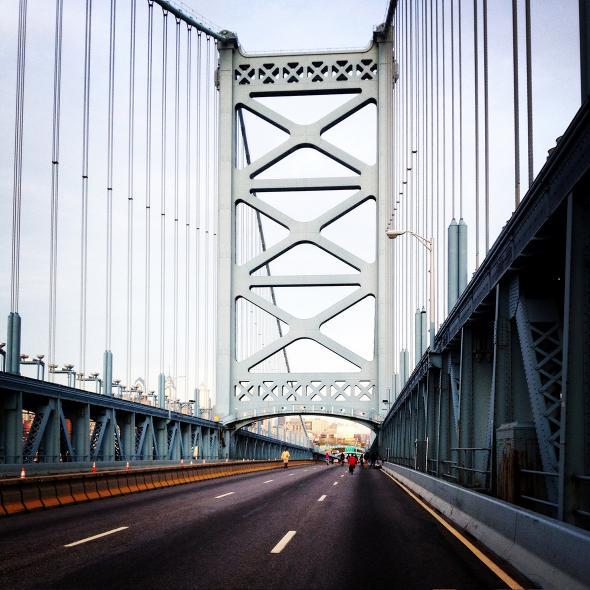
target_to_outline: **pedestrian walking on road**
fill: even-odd
[[[339,458],[340,466],[343,466],[345,461],[345,455],[342,451]]]
[[[329,465],[330,461],[330,457],[329,452],[326,452],[325,457],[326,465]]]
[[[372,450],[370,456],[370,467],[373,468],[375,467],[375,463],[377,459],[377,452],[374,450]]]
[[[288,464],[290,456],[290,454],[288,450],[286,448],[281,455],[282,461],[283,459],[283,464],[284,468],[288,468]]]
[[[356,455],[352,454],[349,454],[348,459],[349,472],[351,475],[355,472],[354,471],[357,461]]]

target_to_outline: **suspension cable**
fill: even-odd
[[[458,1],[458,46],[459,72],[459,218],[463,219],[463,134],[463,94],[462,90],[463,86],[462,82],[462,2]]]
[[[111,348],[111,336],[112,294],[112,207],[113,161],[113,132],[114,110],[114,85],[115,63],[115,38],[116,16],[116,0],[111,0],[110,20],[109,61],[108,106],[108,133],[107,156],[107,205],[106,234],[107,238],[106,259],[106,321],[105,350],[109,351]],[[111,385],[107,383],[107,388]]]
[[[204,307],[204,327],[205,341],[203,365],[204,365],[204,382],[209,389],[209,374],[208,370],[209,360],[209,347],[210,343],[209,334],[209,299],[210,289],[209,278],[210,222],[209,218],[210,180],[209,159],[210,151],[209,147],[210,134],[210,86],[209,82],[210,76],[210,37],[206,36],[206,64],[205,68],[206,72],[205,97],[205,196],[204,228],[205,232],[204,255],[205,298]]]
[[[201,111],[202,107],[201,80],[202,71],[201,67],[202,55],[202,34],[198,30],[197,39],[197,54],[196,87],[197,102],[196,115],[196,164],[195,168],[196,176],[196,198],[195,207],[196,211],[195,230],[195,310],[195,388],[197,397],[200,397],[200,387],[201,333],[201,284],[199,280],[201,265],[201,187]]]
[[[526,32],[525,36],[526,42],[526,78],[527,82],[526,86],[527,92],[527,120],[528,142],[528,178],[530,187],[534,178],[533,155],[533,116],[532,93],[532,73],[531,40],[531,11],[530,0],[525,0],[525,24]]]
[[[518,39],[518,0],[512,0],[512,26],[513,40],[513,81],[514,103],[514,138],[515,142],[514,147],[515,165],[514,163],[515,185],[515,210],[520,202],[520,129],[519,106],[519,62]]]
[[[11,282],[11,312],[18,313],[19,309],[20,273],[20,243],[22,179],[22,151],[24,116],[24,94],[25,76],[27,0],[20,0],[19,10],[17,58],[17,70],[16,93],[14,152],[13,187],[12,247]]]
[[[473,4],[474,10],[473,22],[474,24],[474,91],[475,113],[475,211],[476,221],[475,267],[479,268],[479,230],[480,226],[479,217],[479,69],[478,46],[478,19],[477,14],[478,4],[478,0],[474,0]]]
[[[55,33],[54,67],[53,103],[52,142],[52,167],[51,200],[50,254],[50,281],[49,304],[49,344],[48,365],[55,364],[56,319],[57,284],[57,259],[58,225],[59,177],[59,149],[61,86],[62,23],[63,19],[63,0],[56,0]]]
[[[188,402],[189,372],[189,354],[190,350],[189,341],[190,309],[190,288],[191,244],[190,240],[191,212],[191,144],[192,131],[191,126],[192,103],[191,99],[192,81],[192,29],[191,25],[187,25],[186,92],[186,110],[185,117],[186,121],[185,150],[185,170],[186,182],[185,205],[185,339],[185,361],[184,365],[185,383],[185,401]]]
[[[446,25],[444,0],[441,0],[441,18],[442,33],[441,37],[442,43],[442,149],[442,215],[441,219],[442,252],[442,265],[438,267],[443,269],[442,276],[443,278],[442,285],[448,284],[446,279],[447,273],[448,257],[444,255],[447,251],[447,237],[446,224],[447,220],[446,201],[446,188],[447,184],[446,163],[447,144],[446,125],[447,114],[446,113],[446,96],[447,92],[446,75]],[[447,299],[448,297],[448,290],[443,287],[443,303],[442,310],[448,309]],[[436,243],[440,244],[440,240]]]
[[[212,195],[213,199],[213,244],[214,260],[217,260],[218,254],[218,246],[217,242],[218,230],[218,213],[219,209],[218,204],[218,146],[219,114],[219,102],[216,93],[216,87],[213,82],[211,86],[214,96],[213,120],[214,122],[213,145],[213,191]],[[212,287],[213,295],[212,300],[213,304],[212,317],[217,318],[217,272],[218,268],[217,264],[213,264],[212,267]],[[212,376],[213,392],[216,393],[216,388],[215,353],[214,349],[212,356]],[[212,321],[212,343],[215,347],[217,332],[217,321]],[[213,61],[218,52],[218,40],[214,39],[214,52],[212,57]]]
[[[135,113],[135,65],[136,43],[136,0],[132,0],[131,4],[130,27],[130,46],[129,79],[128,126],[128,204],[127,219],[128,223],[127,232],[127,299],[126,314],[127,318],[126,329],[126,379],[127,387],[131,388],[132,340],[133,317],[132,316],[133,294],[133,233],[134,225],[133,221],[134,191],[134,135]]]
[[[168,12],[163,9],[162,60],[162,79],[161,102],[161,169],[160,188],[161,192],[160,209],[160,352],[159,372],[160,376],[164,374],[165,366],[165,330],[166,308],[166,228],[165,224],[166,210],[166,180],[167,132],[167,44],[167,20]]]
[[[149,395],[150,365],[150,349],[151,285],[151,182],[152,160],[152,107],[153,67],[153,2],[148,0],[148,29],[147,33],[148,39],[147,56],[146,123],[146,187],[145,208],[146,212],[145,223],[145,284],[144,323],[145,327],[144,350],[144,357],[145,393]]]
[[[456,129],[455,118],[455,27],[454,4],[455,0],[451,0],[451,142],[452,146],[451,153],[452,168],[451,181],[452,213],[452,219],[456,219],[456,209],[455,205],[456,201],[456,161],[455,156],[456,140],[455,133]]]
[[[180,26],[181,20],[176,17],[175,44],[175,85],[174,126],[174,227],[173,238],[174,244],[173,277],[173,297],[174,301],[173,308],[173,379],[176,386],[176,396],[178,399],[178,315],[179,293],[178,285],[179,279],[178,267],[179,249],[179,234],[178,230],[179,212],[179,122],[180,100]]]
[[[485,217],[485,252],[487,256],[489,249],[489,103],[488,80],[488,15],[487,0],[483,0],[483,40],[484,62],[484,162],[485,194],[485,207],[484,211]]]
[[[83,104],[83,128],[82,151],[82,189],[81,232],[81,257],[80,320],[80,372],[85,375],[86,369],[86,344],[87,338],[86,334],[87,314],[87,269],[88,247],[88,175],[89,141],[90,88],[91,76],[90,62],[91,54],[91,36],[92,0],[86,0],[85,27],[84,79]]]
[[[248,166],[251,164],[251,158],[242,109],[238,109],[238,116],[241,135],[246,162]],[[255,213],[257,226],[262,252],[265,252],[267,248],[260,212],[256,209]],[[286,348],[282,349],[287,372],[290,372],[290,368]],[[279,318],[275,318],[279,337],[283,337],[283,330]],[[271,298],[273,305],[277,305],[275,289],[272,285],[270,289]],[[270,266],[267,262],[264,266],[267,276],[271,276]],[[256,193],[252,193],[256,197]]]

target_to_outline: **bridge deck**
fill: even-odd
[[[0,587],[35,588],[42,579],[44,587],[77,588],[133,587],[250,588],[452,588],[462,587],[495,588],[506,585],[452,535],[380,471],[364,468],[350,476],[344,467],[322,465],[188,485],[176,490],[160,490],[47,512],[13,517],[4,522],[5,533],[0,539]],[[70,547],[65,546],[108,531],[116,532]],[[287,543],[279,544],[289,530],[297,532]]]

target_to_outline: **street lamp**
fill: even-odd
[[[430,255],[430,267],[429,271],[430,277],[430,294],[430,313],[431,335],[431,344],[433,343],[437,323],[436,289],[436,262],[434,238],[427,239],[420,235],[410,230],[394,230],[390,229],[386,231],[386,236],[393,240],[403,235],[408,234],[416,238],[420,244],[424,246],[428,251]]]

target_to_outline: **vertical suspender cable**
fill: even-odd
[[[240,132],[239,136],[243,144],[243,148],[247,165],[251,165],[251,158],[242,109],[238,109],[238,116]],[[261,215],[259,211],[255,211],[256,225],[259,237],[262,253],[267,250]],[[290,372],[290,368],[287,353],[285,347],[282,350],[287,372]],[[273,305],[277,305],[275,289],[272,285],[270,289],[271,300]],[[279,318],[275,318],[279,337],[283,337],[283,330]],[[270,266],[267,262],[264,266],[267,276],[271,276]]]
[[[409,107],[408,134],[409,138],[408,151],[408,189],[407,193],[408,203],[408,212],[409,220],[406,228],[415,232],[414,223],[414,198],[415,194],[414,163],[415,154],[414,149],[414,66],[413,62],[414,43],[413,26],[414,14],[413,7],[415,2],[410,2],[408,27],[407,32],[409,39],[408,69],[409,85]],[[412,349],[415,344],[415,336],[413,339],[411,334],[413,325],[412,320],[415,307],[415,282],[410,269],[415,268],[415,261],[416,245],[413,240],[406,240],[409,246],[408,255],[408,269],[409,305],[408,314],[410,330],[409,331],[408,348]],[[415,360],[415,351],[409,357]]]
[[[134,134],[135,112],[135,91],[136,15],[136,0],[131,0],[130,31],[129,91],[128,114],[128,203],[127,220],[128,224],[127,231],[127,295],[126,314],[127,318],[126,329],[126,379],[127,387],[131,389],[132,341],[132,335],[133,319],[132,315],[133,295],[133,234],[134,224],[133,220],[134,190]]]
[[[436,222],[434,235],[435,243],[440,244],[439,238],[441,221],[440,212],[440,199],[441,195],[440,186],[441,167],[440,156],[440,91],[439,76],[440,72],[439,55],[439,1],[435,0],[436,4],[435,15],[435,59],[436,63],[435,67],[436,71]],[[439,287],[437,282],[433,284],[436,291],[435,301],[436,303],[436,308],[434,312],[434,317],[438,317],[439,301]],[[440,268],[442,249],[439,247],[435,253],[436,260],[435,262],[437,269]],[[435,322],[435,332],[438,327]]]
[[[456,160],[455,156],[456,152],[456,140],[455,133],[456,129],[455,116],[455,27],[454,4],[455,0],[451,0],[451,87],[451,142],[452,146],[451,153],[452,168],[451,181],[451,195],[452,199],[451,206],[452,219],[456,218]]]
[[[165,354],[166,284],[166,229],[165,225],[166,213],[166,167],[167,145],[167,64],[167,20],[168,12],[163,9],[162,57],[162,78],[161,101],[161,170],[160,189],[161,193],[160,208],[160,354],[159,365],[160,381],[164,373]],[[159,395],[163,393],[160,388]]]
[[[185,341],[184,345],[185,351],[184,373],[185,377],[185,402],[188,402],[189,396],[188,392],[189,384],[189,349],[190,302],[191,284],[190,276],[191,258],[190,227],[191,215],[191,142],[192,130],[191,125],[192,103],[191,99],[192,81],[192,27],[188,24],[187,29],[186,86],[186,111],[185,116],[186,122],[185,126],[186,130],[185,141],[185,171],[186,181],[185,204],[185,322]]]
[[[459,218],[463,219],[463,105],[462,82],[462,2],[458,1],[458,58],[459,98]]]
[[[82,194],[81,225],[81,268],[80,309],[80,372],[85,375],[86,359],[86,341],[87,305],[87,269],[88,247],[88,166],[89,144],[89,111],[91,71],[90,69],[91,41],[92,0],[86,0],[85,27],[84,81],[83,104],[83,129],[82,152]]]
[[[206,44],[205,109],[205,189],[204,226],[205,232],[204,255],[204,277],[205,281],[204,302],[204,330],[205,342],[203,358],[204,376],[204,381],[209,393],[209,375],[208,371],[209,357],[209,294],[210,290],[209,277],[209,260],[210,238],[209,208],[210,190],[209,184],[210,178],[210,156],[209,141],[210,105],[210,37],[206,36]]]
[[[219,102],[215,84],[212,82],[211,87],[214,94],[214,114],[213,119],[214,123],[213,140],[213,205],[213,244],[214,260],[212,278],[212,285],[213,295],[212,300],[213,304],[212,317],[214,320],[212,323],[212,343],[213,347],[212,362],[212,375],[213,391],[216,392],[215,350],[217,330],[217,324],[215,320],[217,316],[217,269],[218,246],[217,242],[218,230],[218,146],[219,114]],[[214,51],[212,58],[214,67],[217,54],[217,49],[218,41],[214,39]]]
[[[475,112],[475,208],[476,226],[475,263],[477,269],[479,266],[479,229],[480,225],[479,220],[479,69],[478,46],[478,18],[477,14],[478,4],[478,0],[474,0],[473,4],[474,8],[473,22],[474,24],[474,90]]]
[[[533,133],[532,78],[532,61],[531,38],[531,11],[530,0],[525,0],[526,52],[526,68],[527,90],[527,118],[528,140],[528,172],[529,188],[532,183],[534,177],[533,160]]]
[[[518,38],[518,0],[512,0],[512,6],[513,60],[513,79],[514,113],[514,152],[515,162],[514,166],[515,182],[515,210],[520,202],[520,130],[519,107],[519,61]]]
[[[11,289],[10,312],[7,325],[7,355],[5,361],[5,368],[8,372],[20,374],[20,348],[21,326],[19,313],[20,249],[21,216],[22,202],[22,153],[24,110],[25,61],[26,43],[27,0],[21,0],[19,6],[16,95],[13,176],[12,227],[11,256]]]
[[[107,221],[106,234],[107,240],[106,247],[106,311],[105,350],[110,351],[111,347],[111,337],[112,293],[112,192],[113,170],[113,131],[114,109],[114,86],[115,64],[115,37],[116,15],[116,0],[111,0],[110,21],[109,60],[108,109],[108,134],[107,157]]]
[[[175,46],[175,99],[174,122],[174,237],[173,290],[174,303],[173,308],[173,378],[176,389],[176,399],[178,400],[178,300],[179,295],[178,290],[178,261],[179,239],[178,232],[179,210],[178,204],[179,180],[179,126],[180,92],[180,19],[176,17]]]
[[[145,326],[144,347],[144,366],[145,394],[150,394],[150,348],[151,284],[151,178],[152,156],[152,88],[153,56],[153,1],[149,0],[148,5],[148,23],[147,72],[146,107],[146,188],[145,207],[146,211],[145,226],[145,289],[144,322]]]
[[[202,105],[201,82],[202,73],[201,69],[202,53],[202,35],[200,30],[197,35],[196,97],[197,95],[196,120],[196,164],[195,168],[196,180],[195,221],[195,339],[195,395],[200,408],[200,386],[201,334],[201,282],[200,278],[201,264],[201,198],[202,194],[201,173],[201,113]]]
[[[424,203],[422,224],[423,230],[422,235],[429,240],[430,236],[428,228],[429,200],[428,181],[429,162],[428,147],[429,138],[428,133],[429,128],[428,121],[428,34],[428,20],[426,0],[422,0],[422,107],[423,111],[421,115],[424,122],[422,126],[423,133],[422,150],[424,161],[424,165],[422,168],[423,180],[422,185],[424,193]],[[428,298],[427,289],[428,282],[424,274],[424,308],[426,308]],[[427,257],[425,251],[424,256],[424,267],[427,268]]]
[[[50,282],[49,305],[49,344],[48,365],[55,364],[56,319],[57,275],[58,210],[59,192],[59,149],[61,82],[61,69],[63,0],[56,0],[55,33],[54,67],[53,102],[52,147],[52,170],[50,248]]]
[[[27,0],[20,0],[19,9],[17,64],[16,102],[14,153],[13,186],[12,248],[11,287],[11,312],[18,313],[19,307],[20,252],[21,197],[22,193],[22,150],[24,115],[25,56],[26,50],[26,34]]]
[[[483,40],[484,62],[484,167],[485,189],[485,251],[487,256],[489,249],[489,103],[488,80],[488,15],[487,0],[483,0]]]
[[[448,310],[448,305],[447,301],[448,295],[448,290],[443,286],[447,284],[448,262],[447,251],[446,210],[446,187],[447,183],[446,168],[447,139],[446,132],[446,96],[447,92],[446,77],[446,25],[444,0],[441,0],[442,52],[442,150],[442,207],[441,228],[442,244],[443,244],[441,256],[442,262],[442,271],[443,298],[442,310]],[[441,241],[436,241],[439,245]]]

